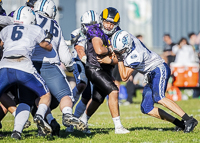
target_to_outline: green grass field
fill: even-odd
[[[114,132],[114,125],[106,102],[105,101],[94,115],[89,121],[89,127],[92,133],[93,134],[87,135],[79,131],[76,131],[70,134],[65,132],[65,128],[62,124],[62,115],[58,108],[53,111],[53,116],[54,115],[61,126],[60,137],[46,138],[41,137],[37,137],[37,131],[36,126],[33,122],[33,118],[30,116],[29,120],[30,120],[32,124],[29,128],[24,130],[22,136],[22,140],[17,141],[9,137],[13,129],[14,118],[10,113],[5,117],[2,122],[3,127],[1,130],[1,134],[5,135],[5,137],[0,138],[0,143],[7,142],[35,142],[54,142],[58,143],[62,142],[75,143],[81,142],[82,143],[133,143],[131,142],[150,143],[160,142],[163,143],[182,143],[189,142],[187,143],[196,142],[200,142],[200,123],[196,127],[192,133],[186,134],[182,132],[173,132],[174,126],[173,124],[145,115],[140,112],[140,108],[141,96],[136,97],[138,98],[134,98],[134,104],[127,106],[120,106],[121,115],[121,119],[123,126],[131,131],[131,134],[117,135]],[[189,99],[191,100],[181,101],[177,102],[183,109],[186,112],[190,115],[192,115],[200,122],[200,99]],[[161,106],[156,104],[155,106],[160,107],[169,113],[173,115],[178,118],[178,116],[171,112],[167,109],[161,107]]]

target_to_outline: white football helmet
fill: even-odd
[[[33,24],[33,26],[36,22],[35,12],[29,7],[25,6],[21,6],[21,7],[17,9],[14,13],[13,17],[14,23],[21,24],[27,24],[25,25]]]
[[[53,0],[37,0],[34,6],[34,11],[39,13],[50,18],[55,19],[57,8],[56,10],[56,6]]]
[[[81,30],[84,34],[87,30],[87,26],[94,24],[96,24],[100,23],[100,18],[99,14],[92,10],[88,10],[90,11],[86,11],[81,17]]]
[[[112,37],[111,39],[111,43],[113,48],[113,50],[116,54],[120,54],[120,55],[125,53],[129,53],[131,51],[132,47],[132,41],[131,37],[129,33],[123,30],[118,30],[120,31],[115,32]]]

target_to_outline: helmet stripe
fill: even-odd
[[[20,18],[21,10],[26,6],[21,6],[18,11],[17,13],[17,17],[16,20],[20,20]]]
[[[114,38],[113,39],[113,47],[116,48],[116,40],[118,36],[123,30],[118,30],[120,31],[116,31],[118,32],[116,33]]]
[[[92,18],[92,21],[95,21],[95,15],[93,10],[90,10]]]
[[[107,19],[108,15],[108,9],[104,9],[103,12],[103,19]]]
[[[120,17],[119,13],[117,13],[114,18],[114,22],[118,22]]]
[[[47,0],[43,0],[41,6],[40,7],[40,11],[43,11],[43,8]]]

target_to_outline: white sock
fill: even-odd
[[[120,120],[120,116],[114,118],[112,118],[115,126],[115,128],[121,127],[122,125]]]
[[[15,130],[21,133],[25,124],[29,117],[30,111],[30,106],[24,103],[20,103],[17,108],[16,110],[16,114],[14,122],[14,130]]]
[[[37,114],[41,115],[43,118],[44,120],[44,117],[48,108],[46,104],[40,104],[38,107],[38,109],[36,113]]]
[[[11,114],[15,117],[16,113],[16,110]]]
[[[75,116],[78,118],[83,114],[86,108],[86,106],[82,101],[81,99],[76,106],[75,110],[74,115]]]
[[[86,112],[84,112],[81,118],[82,122],[83,121],[86,125],[87,123],[90,118],[91,117],[87,115]]]
[[[50,112],[46,117],[48,123],[50,124],[51,122],[54,118]]]
[[[80,95],[79,91],[78,91],[77,87],[74,87],[73,91],[73,95],[74,99],[73,106],[76,104],[79,99]]]
[[[70,107],[64,107],[62,110],[63,115],[64,114],[69,113],[67,114],[72,114],[72,108]]]

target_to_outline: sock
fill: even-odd
[[[11,114],[15,117],[16,113],[16,110]]]
[[[81,118],[82,122],[83,121],[86,125],[87,123],[90,118],[91,117],[87,115],[86,112],[84,112]]]
[[[76,104],[79,99],[80,95],[79,91],[78,91],[77,87],[74,87],[73,91],[73,95],[74,99],[73,106]]]
[[[67,114],[72,114],[72,108],[70,107],[64,107],[62,110],[63,115],[64,114],[69,113]]]
[[[51,122],[54,118],[51,113],[47,115],[46,118],[48,123],[50,124]]]
[[[30,106],[24,103],[20,103],[17,108],[16,110],[16,114],[14,122],[14,130],[15,130],[21,133],[25,124],[29,117],[30,111]]]
[[[115,128],[121,127],[122,125],[120,120],[120,116],[114,118],[112,118],[115,126]]]
[[[184,131],[185,127],[183,119],[181,122],[179,119],[175,118],[175,121],[174,119],[173,124],[177,126],[182,128]]]
[[[44,117],[48,108],[46,104],[40,104],[38,107],[38,109],[36,113],[37,114],[41,115],[43,118],[44,120]]]
[[[190,117],[185,113],[182,117],[182,119],[186,121],[192,118]]]
[[[81,99],[76,106],[75,110],[74,115],[75,116],[78,118],[83,114],[86,108],[86,106],[82,101]]]

